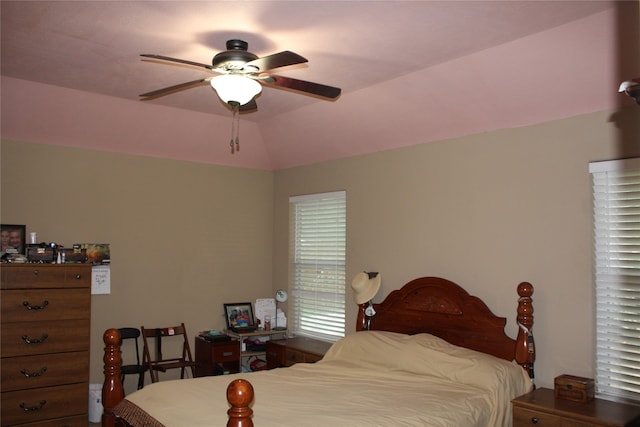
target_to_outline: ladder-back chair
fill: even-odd
[[[171,369],[181,369],[181,379],[185,379],[185,372],[188,367],[191,371],[192,378],[195,376],[195,368],[196,364],[193,360],[184,323],[182,323],[178,326],[159,328],[149,328],[141,327],[144,344],[143,352],[144,356],[144,362],[148,369],[153,383],[159,382],[158,372],[166,372]],[[171,345],[175,346],[180,344],[172,341],[181,341],[181,354],[173,356],[166,356],[164,353],[165,348],[171,348]],[[154,352],[153,358],[152,351]]]
[[[126,359],[132,363],[123,363],[121,370],[121,383],[124,384],[125,376],[128,375],[138,375],[138,382],[137,389],[142,389],[144,385],[144,375],[147,370],[147,366],[141,362],[138,339],[141,334],[139,328],[126,327],[118,329],[121,337],[122,344],[121,348],[124,347],[124,340],[132,340],[132,344],[135,344],[135,361],[131,356]]]

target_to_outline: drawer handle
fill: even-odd
[[[36,276],[40,275],[39,274],[39,270],[33,270],[33,274]]]
[[[231,351],[227,351],[229,352],[223,352],[223,356],[228,357],[233,355],[233,352]]]
[[[539,421],[537,417],[532,417],[531,419],[531,423],[533,424],[537,424]]]
[[[23,369],[20,371],[25,377],[29,378],[34,377],[38,377],[44,375],[44,374],[47,370],[47,367],[42,367],[39,372],[29,372],[25,369]]]
[[[26,335],[23,335],[22,338],[23,341],[28,344],[39,344],[44,343],[44,341],[48,338],[48,334],[44,333],[43,333],[40,339],[34,339],[30,338]]]
[[[82,277],[82,275],[80,274],[76,274],[75,278],[78,280],[80,280]]]
[[[48,300],[46,300],[40,305],[30,305],[29,301],[23,301],[23,306],[27,308],[27,310],[39,310],[43,309],[49,305],[49,304]]]
[[[28,407],[25,403],[20,403],[20,409],[21,407],[24,411],[25,412],[32,412],[37,411],[43,408],[46,403],[46,400],[41,400],[37,406],[32,406]]]

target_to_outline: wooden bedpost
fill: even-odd
[[[105,331],[103,338],[105,345],[103,360],[104,362],[104,374],[105,378],[102,390],[102,401],[104,409],[102,420],[102,427],[114,427],[116,424],[116,418],[112,411],[117,404],[124,399],[124,390],[120,378],[122,361],[120,345],[121,341],[119,330],[111,328]]]
[[[252,419],[253,411],[249,406],[254,398],[254,391],[252,386],[247,380],[241,379],[235,379],[227,386],[227,401],[231,404],[231,408],[227,412],[229,417],[228,420],[227,427],[253,427],[253,423]]]
[[[356,326],[356,331],[360,331],[368,329],[367,328],[367,324],[365,312],[367,305],[368,304],[364,303],[358,305],[358,312]]]
[[[528,372],[531,379],[535,379],[534,378],[535,347],[532,330],[534,321],[532,300],[531,296],[534,292],[533,285],[527,282],[523,282],[518,285],[517,291],[520,297],[518,301],[517,320],[519,328],[516,343],[516,361]]]

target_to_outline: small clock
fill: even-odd
[[[286,290],[282,289],[280,289],[276,291],[275,298],[277,302],[286,302],[288,298],[288,294]]]

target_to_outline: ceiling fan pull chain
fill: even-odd
[[[235,150],[236,152],[240,151],[239,142],[239,106],[237,106],[234,112],[235,126]]]
[[[232,114],[232,124],[230,145],[231,147],[231,153],[234,154],[235,152],[234,146],[235,126],[235,119],[234,121],[235,115],[235,106],[231,106],[233,107]]]
[[[239,104],[233,101],[229,103],[232,108],[232,124],[230,144],[232,154],[239,150],[238,127],[239,123],[238,116],[239,108]]]

